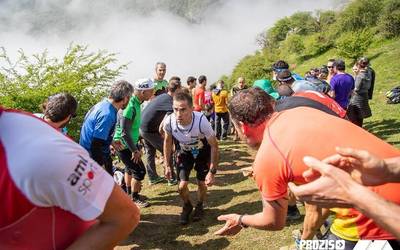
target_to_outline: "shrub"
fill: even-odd
[[[400,1],[396,0],[387,0],[385,3],[380,20],[379,19],[378,29],[383,35],[384,37],[388,38],[392,38],[400,35]]]
[[[349,32],[345,33],[336,41],[336,45],[339,55],[343,57],[355,60],[365,54],[370,45],[373,41],[373,33],[368,30],[364,30],[360,32]]]
[[[77,117],[72,120],[68,127],[71,136],[77,139],[79,135],[79,130],[85,114],[93,105],[106,95],[107,90],[111,82],[121,74],[122,70],[126,69],[126,65],[117,66],[112,69],[110,65],[116,64],[115,54],[111,54],[104,51],[100,51],[96,53],[90,53],[85,46],[76,45],[69,47],[62,60],[55,58],[50,58],[46,52],[29,57],[21,50],[16,62],[12,62],[7,55],[6,50],[2,48],[0,56],[0,64],[4,65],[0,70],[0,87],[2,90],[0,94],[0,104],[5,107],[19,109],[31,112],[41,112],[39,106],[49,96],[61,92],[67,92],[74,96],[78,101],[78,105]]]

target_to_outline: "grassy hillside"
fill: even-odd
[[[394,105],[386,104],[386,100],[385,93],[395,86],[400,85],[400,65],[399,61],[400,55],[400,38],[397,39],[375,42],[367,52],[366,54],[371,60],[372,67],[376,72],[376,80],[374,96],[370,103],[372,109],[373,115],[371,118],[366,119],[365,127],[370,131],[379,137],[400,148],[400,104]],[[303,74],[312,67],[318,67],[327,63],[328,58],[337,58],[337,53],[336,49],[332,49],[319,56],[303,62],[294,69],[297,73]],[[346,60],[348,71],[351,71],[351,60]]]

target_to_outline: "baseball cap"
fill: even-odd
[[[253,87],[255,87],[259,88],[263,90],[275,99],[277,99],[279,98],[279,94],[278,93],[273,87],[270,80],[266,79],[259,79],[261,80],[256,80],[253,85]]]
[[[154,89],[154,81],[149,78],[138,79],[134,84],[134,89],[137,90],[147,90]]]

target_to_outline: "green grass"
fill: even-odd
[[[373,44],[366,54],[366,56],[370,58],[372,66],[376,73],[375,89],[373,98],[370,102],[373,116],[365,120],[365,128],[379,137],[400,149],[400,104],[386,104],[386,100],[385,93],[394,87],[400,85],[400,39],[393,39],[395,40],[378,41]],[[303,74],[311,68],[320,66],[327,63],[328,58],[337,58],[336,51],[337,50],[333,49],[319,56],[304,62],[295,69],[296,72]],[[347,60],[346,62],[348,71],[351,70],[352,65],[350,65],[351,61]]]
[[[278,249],[283,246],[293,243],[291,232],[301,227],[302,219],[292,223],[279,232],[270,232],[248,228],[233,237],[221,237],[212,234],[224,225],[216,219],[219,215],[229,213],[246,213],[250,214],[262,211],[260,196],[253,179],[245,177],[239,169],[250,166],[254,158],[255,151],[250,150],[244,145],[228,141],[220,144],[221,157],[219,170],[216,176],[216,184],[209,189],[206,205],[206,216],[202,221],[193,222],[186,226],[179,225],[178,221],[181,210],[181,203],[177,191],[177,186],[169,187],[164,183],[151,186],[147,186],[147,179],[144,183],[143,193],[150,198],[151,207],[141,209],[141,222],[137,229],[124,241],[116,249]],[[192,201],[196,201],[196,190],[195,179],[192,172],[190,189]],[[157,173],[162,174],[161,167]]]

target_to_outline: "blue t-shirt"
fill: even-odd
[[[109,155],[110,151],[109,147],[111,144],[116,122],[117,116],[117,109],[106,99],[94,105],[91,109],[86,115],[81,130],[79,143],[83,147],[91,154],[91,145],[94,137],[106,141],[106,144],[103,149],[103,154]]]
[[[349,105],[350,95],[355,86],[354,78],[350,75],[346,73],[342,74],[337,74],[332,78],[330,82],[331,88],[335,93],[335,100],[342,108],[347,109],[348,103]]]

